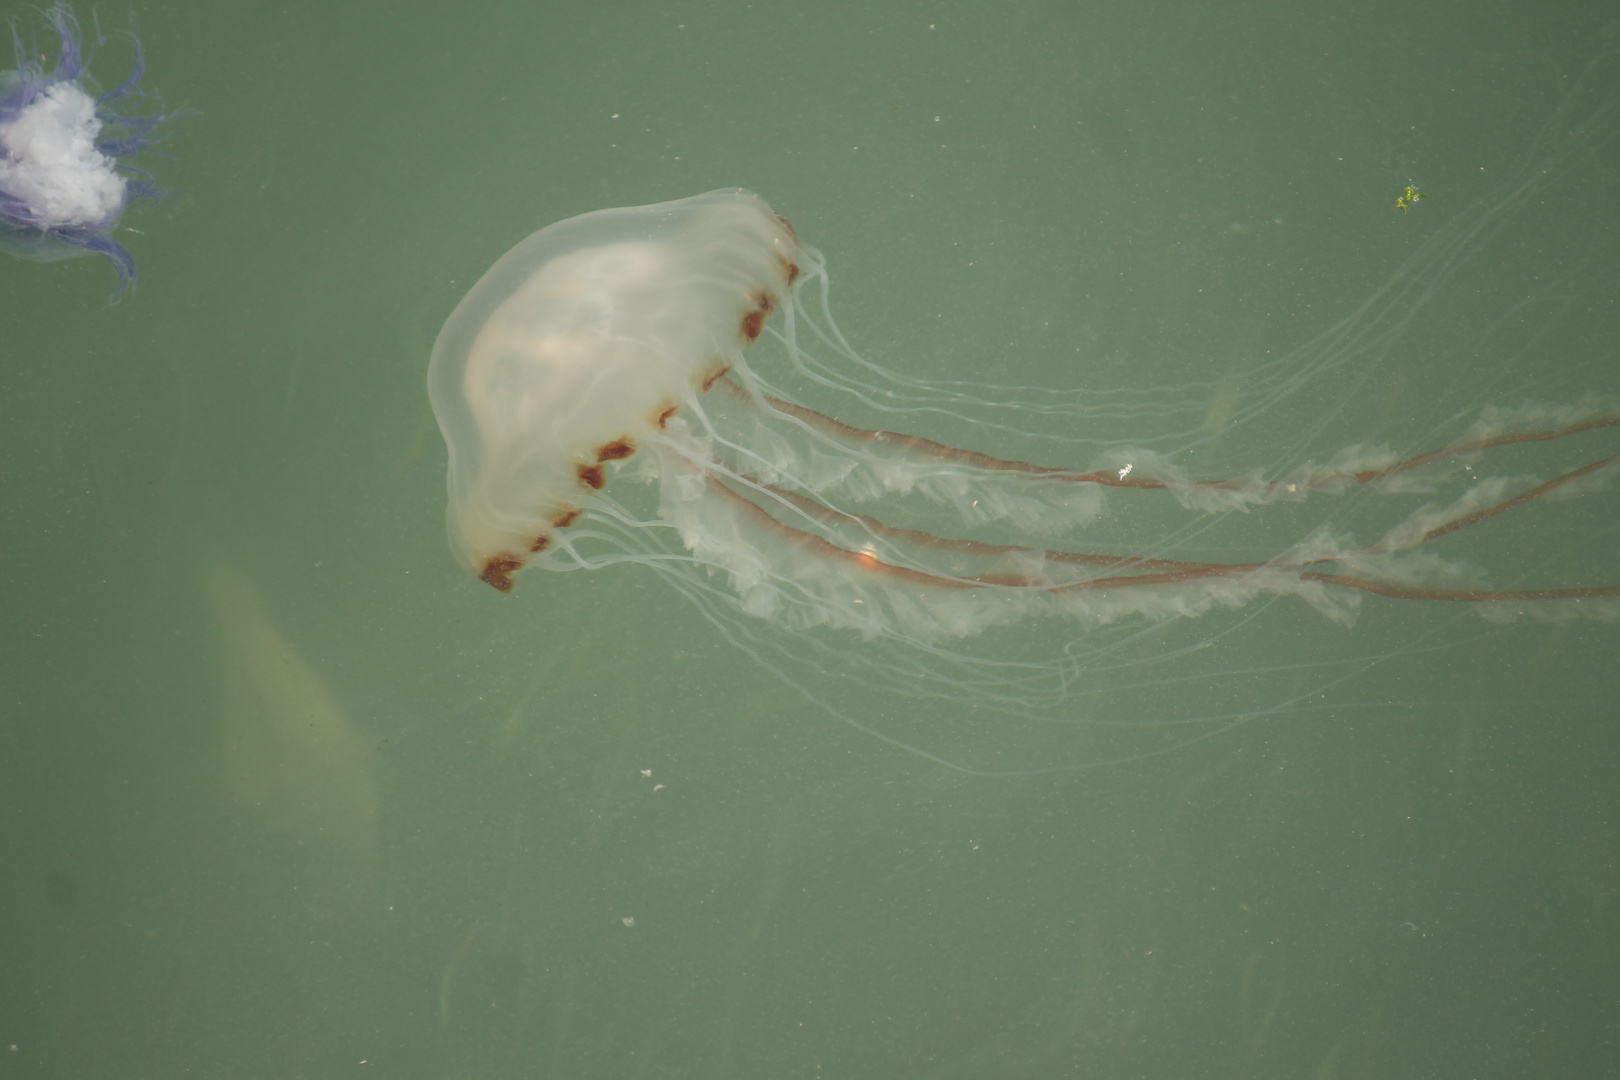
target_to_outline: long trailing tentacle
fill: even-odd
[[[915,452],[934,459],[996,472],[1011,472],[1030,477],[1142,490],[1171,490],[1185,486],[1204,489],[1235,490],[1248,486],[1249,481],[1213,480],[1174,481],[1137,474],[1120,474],[1107,470],[1083,470],[999,458],[979,452],[951,446],[918,436],[885,430],[859,428],[802,405],[767,395],[759,396],[772,409],[797,418],[828,434]],[[1545,430],[1501,434],[1461,441],[1376,469],[1365,469],[1332,478],[1334,483],[1372,484],[1436,461],[1466,457],[1495,447],[1553,440],[1592,430],[1620,427],[1620,415],[1605,415]],[[746,398],[749,392],[728,376],[718,381],[720,387]],[[1266,481],[1268,490],[1296,481]]]
[[[1104,575],[1060,584],[1006,573],[951,575],[880,559],[873,551],[847,549],[814,532],[783,521],[753,499],[730,487],[712,468],[705,470],[711,484],[744,508],[759,525],[825,557],[901,582],[953,589],[1008,588],[1060,593],[1178,584],[1281,570],[1305,580],[1401,599],[1484,603],[1558,601],[1620,597],[1620,585],[1526,590],[1465,589],[1407,585],[1353,573],[1316,570],[1311,567],[1389,553],[1396,549],[1385,541],[1323,557],[1236,563],[1214,563],[1051,550],[1032,552],[1048,562],[1101,568]],[[992,544],[890,526],[874,516],[832,509],[806,496],[751,478],[738,476],[748,489],[775,501],[809,521],[845,520],[859,525],[870,535],[916,547],[991,558],[1032,551],[1021,546]],[[857,430],[803,407],[773,400],[772,404],[807,419],[815,417],[840,434],[855,433],[924,450],[935,456],[991,469],[1012,470],[1042,477],[1143,488],[1167,488],[1167,483],[1143,476],[1136,483],[1111,473],[1088,473],[1008,462],[915,437]],[[1592,430],[1620,426],[1620,417],[1594,418],[1552,429],[1472,439],[1412,457],[1385,468],[1355,474],[1356,483],[1371,483],[1438,460],[1467,456],[1500,446],[1557,439]],[[1620,462],[1620,453],[1582,465],[1521,493],[1431,527],[1400,545],[1401,550],[1413,548],[1552,494]]]

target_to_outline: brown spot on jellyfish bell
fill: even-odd
[[[630,437],[625,436],[607,444],[597,450],[597,463],[626,459],[635,453],[635,443]]]
[[[766,320],[774,308],[774,301],[768,294],[761,292],[755,296],[756,308],[744,315],[741,325],[742,334],[748,343],[753,343],[762,331]]]
[[[707,393],[717,381],[724,377],[731,369],[729,365],[722,365],[717,367],[700,382],[700,392]]]
[[[503,554],[487,559],[480,571],[479,578],[499,591],[504,593],[510,591],[512,587],[511,575],[524,566],[525,561],[509,554]],[[541,535],[535,541],[535,550],[544,548],[549,539]]]
[[[785,283],[790,286],[796,281],[800,271],[793,255],[780,253],[780,257]],[[798,237],[790,221],[781,215],[775,215],[777,221],[792,242],[793,247],[796,251],[799,245]]]

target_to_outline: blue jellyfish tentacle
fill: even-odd
[[[145,97],[139,86],[139,82],[144,73],[144,50],[141,44],[136,30],[134,12],[130,13],[130,39],[136,53],[130,74],[119,86],[100,95],[97,100],[99,104],[120,100],[133,94],[137,101]],[[152,118],[154,127],[166,117]],[[98,45],[101,40],[98,27]]]
[[[65,243],[103,256],[109,260],[117,271],[122,282],[132,287],[136,277],[135,261],[128,249],[105,233],[89,229],[64,229],[57,235]]]
[[[77,81],[84,73],[90,59],[81,48],[82,38],[78,21],[72,9],[64,2],[60,2],[43,13],[46,19],[58,33],[59,47],[57,62],[50,77],[50,83]]]

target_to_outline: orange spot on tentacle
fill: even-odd
[[[573,524],[579,517],[581,512],[576,508],[569,508],[558,516],[552,523],[555,528],[565,528]]]
[[[541,552],[549,546],[550,542],[550,536],[543,534],[539,534],[531,544],[529,549],[531,554],[536,554]]]
[[[661,430],[665,429],[668,421],[677,411],[678,405],[672,404],[657,414],[655,418],[655,426]]]
[[[599,490],[604,486],[605,478],[603,471],[599,465],[577,465],[577,472],[579,480],[589,488]]]

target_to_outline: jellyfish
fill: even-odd
[[[661,574],[748,655],[853,725],[933,758],[932,752],[878,729],[827,690],[842,681],[927,713],[930,702],[1047,724],[1114,724],[1087,707],[1088,679],[1114,678],[1114,700],[1193,677],[1241,697],[1259,667],[1198,665],[1202,651],[1243,631],[1260,608],[1299,602],[1348,627],[1367,598],[1477,611],[1499,622],[1520,616],[1616,618],[1620,587],[1587,581],[1499,584],[1447,543],[1539,506],[1606,490],[1620,468],[1620,455],[1590,448],[1620,425],[1620,401],[1593,392],[1567,404],[1527,401],[1434,420],[1432,446],[1349,445],[1318,462],[1295,439],[1239,475],[1195,476],[1184,463],[1225,429],[1285,412],[1305,387],[1333,376],[1355,380],[1345,342],[1406,324],[1429,294],[1404,286],[1440,275],[1480,230],[1468,214],[1426,247],[1365,313],[1306,350],[1255,371],[1240,389],[1193,386],[1087,397],[1035,388],[917,379],[876,364],[852,347],[831,317],[826,260],[759,196],[736,188],[648,206],[598,210],[545,227],[502,256],[456,307],[435,343],[428,376],[432,404],[449,452],[447,521],[453,551],[470,573],[505,594],[529,566],[574,572],[633,562]],[[1395,650],[1310,663],[1297,693],[1177,718],[1177,745],[1267,711],[1303,709],[1326,688],[1386,661]],[[1546,446],[1575,448],[1545,476],[1490,471],[1492,456]],[[1134,442],[1102,443],[1086,427],[1165,424]],[[1021,441],[1084,460],[1016,458],[990,448]],[[746,358],[761,337],[773,342],[783,370],[768,374]],[[811,393],[881,422],[858,423],[800,400]],[[1193,626],[1222,612],[1207,635],[1154,637],[1163,626]],[[1182,424],[1216,398],[1223,421]],[[1351,522],[1379,521],[1376,535],[1354,535]],[[959,444],[920,433],[930,429],[960,432]],[[1310,512],[1311,505],[1352,506],[1356,512]],[[1230,537],[1252,532],[1237,559]]]
[[[37,44],[25,45],[13,26],[17,70],[0,72],[0,248],[18,257],[38,261],[52,261],[95,253],[109,259],[119,276],[121,292],[137,282],[134,256],[111,235],[131,201],[153,201],[161,195],[147,172],[131,163],[133,158],[154,145],[159,127],[176,114],[134,115],[121,110],[125,102],[140,100],[144,60],[139,41],[131,31],[136,54],[132,71],[118,87],[101,93],[88,73],[93,50],[85,51],[79,23],[67,3],[57,3],[43,13],[58,39],[57,57],[49,73]]]

